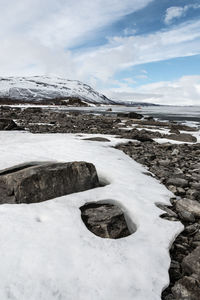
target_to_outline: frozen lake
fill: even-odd
[[[86,107],[68,108],[64,110],[73,110],[93,112],[100,113],[106,113],[110,114],[122,112],[130,112],[134,111],[135,112],[140,113],[146,116],[152,116],[163,120],[167,120],[196,122],[200,125],[200,106],[187,106],[189,107],[183,106],[151,106],[135,107],[119,106],[116,105],[112,106],[90,107]],[[108,108],[110,108],[113,110],[111,112],[107,112]]]
[[[101,114],[113,114],[123,112],[135,112],[140,113],[146,116],[153,116],[154,118],[158,118],[162,120],[167,120],[184,122],[191,122],[197,125],[200,125],[200,106],[151,106],[131,107],[119,105],[102,106],[80,107],[68,107],[58,106],[36,105],[13,105],[13,107],[41,107],[58,111],[62,110],[63,111],[75,111],[92,113]],[[112,111],[108,111],[108,109],[112,109]]]

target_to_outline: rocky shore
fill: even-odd
[[[180,299],[195,300],[199,299],[200,291],[200,154],[200,144],[179,144],[181,145],[167,143],[161,144],[146,141],[148,142],[132,142],[120,145],[116,148],[121,150],[138,162],[146,166],[150,172],[149,175],[154,176],[164,184],[168,189],[174,193],[174,197],[171,198],[171,206],[163,206],[158,203],[157,206],[164,211],[161,217],[171,221],[180,221],[184,224],[185,229],[175,240],[170,250],[171,260],[171,264],[169,272],[170,278],[170,285],[163,293],[162,300],[171,300]]]
[[[170,280],[170,285],[163,291],[162,300],[199,300],[200,296],[200,144],[197,139],[198,129],[172,122],[162,122],[149,118],[145,118],[138,114],[104,114],[100,115],[58,111],[50,109],[34,108],[14,108],[2,106],[0,109],[0,130],[27,130],[33,133],[84,133],[116,135],[120,138],[125,138],[131,140],[125,144],[120,144],[116,148],[123,151],[137,162],[147,167],[147,175],[153,176],[168,188],[174,195],[171,199],[171,206],[166,206],[159,204],[159,198],[157,205],[161,210],[161,217],[170,221],[175,222],[180,221],[184,226],[184,230],[175,240],[170,250],[171,260],[171,264],[169,272]],[[97,137],[94,141],[106,141],[105,138]]]

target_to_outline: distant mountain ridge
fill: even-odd
[[[0,77],[0,103],[2,99],[12,101],[16,103],[17,101],[21,102],[46,103],[51,100],[55,100],[55,105],[57,100],[72,98],[76,98],[88,103],[101,104],[114,104],[114,102],[102,94],[96,91],[88,85],[76,80],[70,80],[58,77],[42,76],[34,76],[30,77]]]
[[[94,90],[92,87],[77,80],[71,80],[59,77],[51,76],[28,76],[26,77],[0,77],[0,104],[17,104],[21,103],[26,104],[43,104],[48,105],[52,104],[63,105],[70,105],[74,103],[78,105],[90,104],[90,103],[98,105],[100,104],[115,105],[138,106],[145,106],[156,105],[151,103],[109,99],[104,95]]]

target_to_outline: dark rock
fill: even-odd
[[[182,264],[182,269],[184,270],[185,274],[189,275],[196,274],[196,279],[197,277],[199,281],[200,279],[200,247],[197,247],[196,249],[192,251],[189,255],[184,258]],[[200,297],[200,294],[199,295]]]
[[[134,119],[141,119],[144,117],[142,116],[144,115],[133,112],[130,112],[128,115],[129,118]]]
[[[200,229],[200,225],[196,223],[188,226],[186,226],[184,231],[187,235],[191,236],[196,234],[199,230]]]
[[[9,119],[0,119],[0,130],[21,130],[23,129],[19,127],[13,120]]]
[[[143,118],[145,119],[143,120],[152,121],[155,119],[151,116],[147,116]]]
[[[171,128],[169,132],[177,135],[178,134],[180,134],[180,132],[176,127],[172,126],[171,127]]]
[[[138,119],[142,119],[143,117],[144,116],[135,112],[131,112],[129,113],[119,113],[118,112],[117,117],[121,118],[125,118]]]
[[[194,214],[188,211],[180,211],[182,212],[178,212],[180,213],[178,214],[181,220],[187,222],[195,222],[195,219]]]
[[[171,263],[170,268],[169,274],[171,279],[173,282],[180,279],[182,276],[181,267],[179,262],[173,260]]]
[[[96,235],[103,238],[107,238],[116,239],[125,237],[130,235],[131,233],[127,225],[124,215],[123,211],[117,206],[112,204],[94,203],[89,203],[79,208],[81,211],[81,216],[83,221],[88,229]]]
[[[85,162],[77,162],[61,163],[49,162],[40,163],[32,163],[16,166],[12,168],[4,170],[0,172],[0,203],[35,203],[51,199],[72,193],[86,190],[100,186],[96,170],[93,164]]]
[[[106,138],[102,137],[92,137],[90,138],[84,138],[83,140],[95,141],[102,142],[110,142],[110,140]]]
[[[176,300],[199,300],[200,298],[200,283],[196,278],[185,276],[177,282],[175,284],[173,288],[172,289],[173,294]]]

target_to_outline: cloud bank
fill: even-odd
[[[116,98],[120,100],[144,101],[146,102],[158,104],[177,105],[200,105],[200,76],[184,76],[179,79],[172,81],[167,81],[157,82],[152,84],[148,84],[138,87],[140,88],[123,87],[112,89],[105,91],[111,98]]]
[[[123,36],[115,36],[109,37],[104,45],[92,48],[79,49],[79,45],[86,43],[101,31],[106,29],[111,24],[123,18],[128,14],[135,12],[147,6],[153,0],[114,0],[110,1],[104,0],[79,0],[75,2],[71,0],[42,0],[29,0],[11,1],[0,0],[0,24],[1,28],[0,37],[0,75],[33,75],[52,74],[83,81],[91,85],[96,89],[105,91],[117,97],[132,97],[134,91],[140,99],[160,101],[164,103],[169,102],[169,97],[176,98],[177,103],[181,102],[181,92],[173,88],[174,81],[162,83],[158,82],[156,86],[142,86],[133,90],[136,78],[125,77],[121,82],[117,82],[115,78],[116,74],[137,65],[174,58],[200,54],[200,21],[185,22],[175,27],[169,27],[148,34],[138,35],[134,28],[125,28]],[[168,26],[173,20],[182,16],[190,9],[200,9],[200,4],[188,5],[181,7],[168,7],[165,16],[165,22]],[[177,82],[181,85],[184,79],[194,88],[183,93],[191,96],[182,98],[184,102],[189,101],[196,104],[199,99],[198,95],[199,83],[195,76],[180,78]],[[116,90],[106,88],[114,84],[117,86]],[[138,78],[142,76],[146,78],[146,74],[138,74]],[[165,86],[167,93],[163,97]],[[145,97],[147,93],[149,98]],[[138,95],[142,91],[142,95]]]

